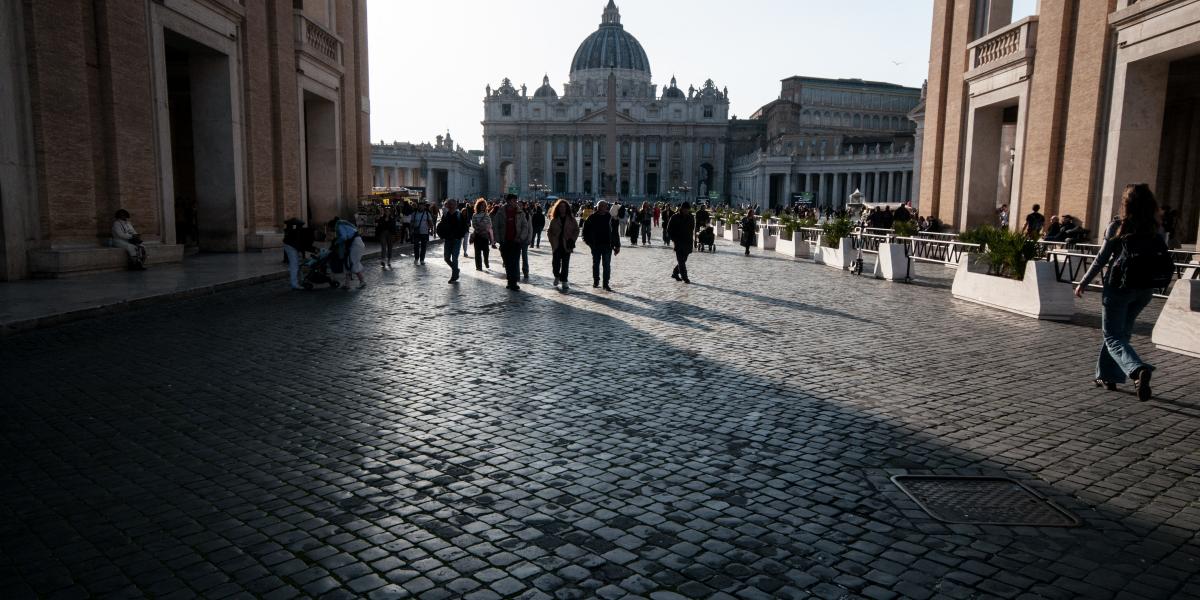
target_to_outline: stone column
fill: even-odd
[[[567,192],[572,193],[577,192],[581,185],[578,180],[576,173],[576,161],[578,158],[576,154],[576,148],[573,136],[568,136],[566,141],[567,145]]]
[[[583,146],[584,142],[582,136],[579,136],[574,143],[577,160],[576,161],[576,170],[577,192],[582,193],[583,189],[584,171],[584,161]],[[593,163],[595,162],[596,158],[593,153]],[[593,186],[595,185],[593,181]]]
[[[520,144],[520,154],[519,159],[520,163],[518,171],[518,194],[522,195],[528,192],[528,186],[530,182],[531,168],[529,152],[529,140],[527,136],[522,136]]]
[[[545,163],[543,171],[543,179],[542,183],[552,189],[554,181],[554,166],[552,153],[554,140],[551,136],[544,140],[545,148]]]
[[[630,196],[638,195],[637,185],[638,179],[638,141],[635,137],[630,143],[631,148],[630,173]]]
[[[805,173],[805,186],[804,191],[811,193],[813,191],[812,180],[812,172],[808,173]]]
[[[785,177],[785,183],[783,193],[783,206],[790,206],[792,197],[792,174],[790,168]]]
[[[592,183],[592,192],[594,198],[599,192],[600,172],[600,153],[599,155],[600,146],[598,138],[593,138],[592,169],[592,175],[591,179]]]

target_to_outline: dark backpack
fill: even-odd
[[[1154,234],[1128,234],[1120,236],[1120,247],[1116,258],[1109,267],[1107,283],[1116,289],[1159,289],[1167,287],[1175,276],[1174,264],[1166,244],[1160,235]]]

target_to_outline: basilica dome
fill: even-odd
[[[610,0],[603,13],[602,22],[598,30],[586,38],[577,49],[572,62],[571,73],[594,69],[620,69],[640,71],[650,75],[650,68],[647,56],[641,45],[635,37],[624,30],[620,22],[619,12],[613,0]]]

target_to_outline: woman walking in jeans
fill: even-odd
[[[1130,343],[1132,330],[1138,315],[1151,301],[1153,288],[1131,287],[1123,282],[1131,279],[1128,273],[1116,274],[1111,266],[1103,276],[1102,307],[1102,342],[1094,380],[1096,386],[1113,390],[1128,378],[1133,380],[1139,400],[1144,401],[1151,399],[1150,380],[1154,367],[1142,361]],[[1121,217],[1108,227],[1101,250],[1089,269],[1075,289],[1075,297],[1081,297],[1091,280],[1114,258],[1131,256],[1122,250],[1134,244],[1141,245],[1147,242],[1152,246],[1156,244],[1155,236],[1161,236],[1157,203],[1147,184],[1131,184],[1126,186],[1122,198]]]
[[[566,293],[569,289],[568,276],[570,258],[579,234],[579,227],[566,201],[560,198],[555,203],[550,212],[551,218],[547,237],[553,252],[552,259],[552,269],[554,277],[554,284],[557,287],[561,281],[561,290]]]
[[[494,244],[494,239],[491,220],[488,210],[487,201],[483,198],[478,198],[474,206],[474,212],[471,218],[471,224],[473,231],[472,240],[475,250],[474,254],[476,268],[479,272],[490,267],[488,260],[490,247]]]

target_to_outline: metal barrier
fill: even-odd
[[[866,233],[859,231],[852,237],[853,247],[863,253],[872,254],[879,254],[879,245],[882,243],[891,243],[894,237],[894,232],[890,234],[882,235]]]
[[[980,249],[980,244],[959,242],[954,240],[945,240],[911,237],[897,237],[892,241],[904,244],[906,260],[908,261],[908,276],[905,281],[912,281],[913,262],[926,262],[953,266],[959,264],[964,253]]]
[[[946,241],[957,241],[958,235],[957,233],[945,233],[931,232],[925,231],[927,232],[918,232],[915,237],[930,239],[936,239]]]
[[[1078,285],[1095,260],[1097,255],[1082,252],[1066,251],[1052,251],[1047,259],[1054,263],[1057,281]],[[1200,279],[1200,262],[1182,262],[1174,261],[1175,277],[1167,287],[1155,291],[1153,297],[1163,299],[1168,297],[1175,281],[1186,279]],[[1183,256],[1189,258],[1200,256],[1200,253],[1185,251],[1172,251],[1173,256]],[[1102,277],[1098,277],[1089,284],[1089,288],[1102,289]]]

